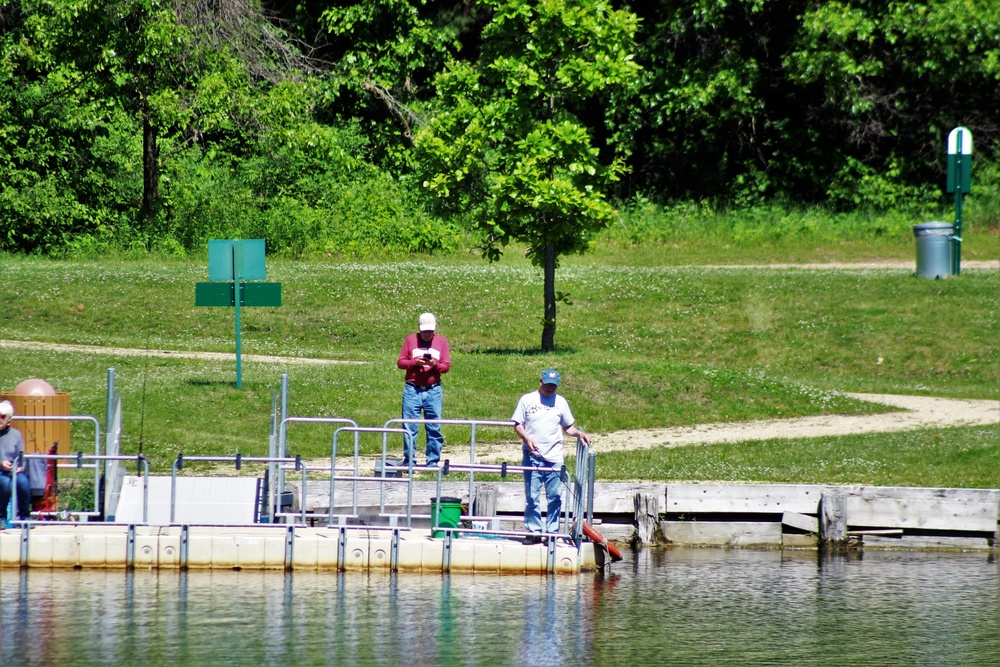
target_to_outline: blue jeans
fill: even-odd
[[[403,388],[402,401],[402,419],[425,419],[430,420],[441,419],[443,400],[442,389],[440,383],[424,391],[410,384],[406,383]],[[425,424],[426,440],[426,465],[436,465],[439,460],[444,440],[441,431],[440,424]],[[419,424],[406,424],[405,426],[412,436],[405,446],[404,458],[408,461],[415,460],[415,448]]]
[[[560,471],[525,471],[524,476],[524,483],[526,504],[525,511],[525,529],[530,532],[538,532],[555,533],[559,532],[559,528],[562,500],[563,484]],[[551,468],[552,464],[532,455],[528,450],[523,449],[522,467]],[[540,494],[542,486],[544,486],[547,499],[547,504],[544,531],[540,512]]]
[[[30,481],[26,471],[17,474],[17,510],[18,518],[23,519],[29,518],[31,496]],[[12,476],[10,472],[0,472],[0,517],[7,517],[8,511],[8,505],[11,499]]]

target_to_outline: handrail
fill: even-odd
[[[12,476],[12,480],[15,485],[11,488],[16,488],[16,470],[21,459],[28,460],[73,460],[77,462],[75,468],[83,468],[83,461],[129,461],[136,460],[137,464],[142,466],[144,471],[143,524],[148,523],[148,492],[149,462],[142,454],[134,455],[119,455],[115,456],[101,455],[84,455],[81,451],[71,455],[24,453],[18,455],[19,462],[15,464]],[[98,508],[99,500],[97,491],[95,486],[95,510],[91,512],[74,512],[74,514],[89,516],[100,516]],[[31,520],[17,521],[17,523],[35,523]],[[16,511],[16,493],[13,494],[15,511]]]
[[[546,468],[503,464],[452,463],[447,459],[437,471],[437,497],[441,498],[442,477],[453,471],[469,473],[470,478],[477,472],[499,473],[502,478],[511,473],[523,475],[527,472],[557,472],[563,476],[563,491],[562,516],[560,520],[563,530],[558,533],[543,533],[544,536],[564,536],[573,541],[579,549],[582,542],[582,519],[588,506],[592,508],[592,502],[588,497],[593,487],[591,482],[593,471],[589,447],[578,437],[574,474],[570,475],[565,465]],[[438,517],[435,513],[432,517],[432,528],[438,529]],[[457,532],[477,531],[475,529],[465,529],[455,528]],[[475,496],[470,491],[470,504]]]
[[[476,455],[476,426],[499,427],[514,427],[515,423],[509,420],[458,419],[411,419],[395,418],[387,421],[383,426],[388,427],[392,424],[409,424],[424,425],[428,424],[449,425],[470,425],[470,463],[475,463]],[[470,474],[469,485],[470,500],[473,496],[474,490],[474,476]],[[416,436],[412,434],[413,457],[406,457],[412,461],[416,456]],[[383,463],[386,453],[383,449]]]
[[[380,515],[385,515],[384,483],[407,483],[407,511],[406,515],[407,527],[412,527],[412,506],[413,458],[409,462],[410,473],[405,480],[385,477],[388,440],[389,434],[401,434],[404,439],[404,447],[411,445],[412,435],[407,429],[397,429],[385,427],[360,427],[355,425],[350,427],[341,427],[334,431],[331,455],[330,499],[328,511],[328,523],[332,526],[334,514],[334,501],[335,483],[337,479],[354,482],[352,488],[352,516],[357,516],[357,481],[363,481],[373,479],[359,476],[359,433],[382,433],[382,478],[375,476],[375,480],[380,482]],[[342,431],[353,432],[355,436],[353,477],[340,477],[336,475],[337,438]]]
[[[59,415],[41,416],[13,415],[12,421],[67,421],[71,422],[78,421],[82,422],[84,421],[92,423],[95,429],[95,443],[94,456],[100,456],[101,426],[95,417],[88,415]],[[99,507],[100,471],[96,465],[94,466],[94,487],[95,509]]]
[[[281,419],[278,426],[279,433],[277,447],[277,458],[287,457],[287,425],[293,423],[346,424],[357,428],[357,423],[352,419],[340,417],[303,417],[289,416]],[[269,467],[269,474],[277,478],[275,483],[271,484],[269,490],[269,510],[274,517],[280,510],[276,501],[277,494],[285,490],[284,469],[273,469]],[[357,435],[356,437],[355,447],[357,447]]]

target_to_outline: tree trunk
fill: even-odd
[[[147,220],[151,219],[155,212],[155,208],[160,198],[159,187],[157,128],[149,122],[148,114],[144,114],[143,121],[143,185],[142,216]]]
[[[554,337],[556,329],[556,304],[554,283],[555,279],[555,250],[553,242],[546,244],[545,252],[543,298],[544,302],[544,315],[541,348],[543,352],[553,351],[554,347]]]

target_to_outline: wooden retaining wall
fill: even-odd
[[[1000,539],[1000,489],[938,489],[934,488],[804,485],[662,483],[658,484],[596,483],[594,501],[595,527],[609,539],[621,542],[750,547],[865,547],[918,549],[999,549]],[[522,482],[478,484],[495,490],[497,515],[516,527],[524,510]],[[307,511],[325,512],[329,505],[328,482],[308,482]],[[435,482],[414,482],[414,512],[428,512],[429,500],[437,491]],[[369,512],[380,503],[378,485],[366,485],[358,489],[358,504]],[[444,481],[441,494],[469,500],[468,482]],[[405,485],[386,486],[386,505],[405,506]],[[335,511],[342,512],[351,505],[351,489],[346,483],[337,489]]]

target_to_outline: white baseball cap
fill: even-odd
[[[431,313],[427,312],[420,315],[419,322],[419,331],[434,331],[436,328],[436,317]]]
[[[5,401],[0,402],[0,416],[5,417],[11,417],[14,413],[14,409],[12,404],[7,400],[3,400]]]

